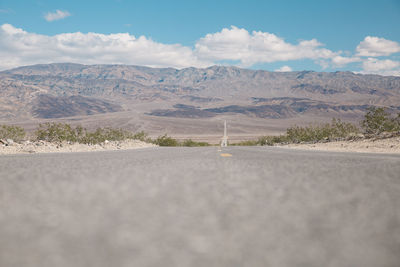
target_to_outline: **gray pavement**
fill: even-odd
[[[400,156],[390,155],[320,152],[260,147],[229,147],[220,152],[216,147],[203,148],[155,148],[126,151],[0,156],[0,266],[4,267],[129,266],[240,266],[368,267],[400,266]]]

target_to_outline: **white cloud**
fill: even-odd
[[[157,42],[144,36],[136,37],[128,33],[105,34],[95,33],[64,33],[52,36],[30,33],[9,24],[2,24],[0,28],[0,70],[8,69],[24,65],[64,62],[70,62],[86,64],[119,64],[140,65],[152,67],[173,67],[177,68],[194,67],[206,67],[216,64],[237,64],[244,67],[249,67],[258,63],[286,62],[284,61],[310,59],[324,68],[340,67],[358,61],[363,73],[373,73],[387,75],[400,75],[399,61],[395,61],[388,59],[382,60],[374,57],[378,55],[386,55],[395,51],[399,45],[395,42],[375,37],[366,37],[357,48],[358,54],[354,55],[339,51],[335,52],[325,48],[315,39],[301,41],[294,45],[271,33],[256,31],[250,33],[246,30],[235,27],[223,29],[219,32],[207,35],[197,41],[194,47],[190,47],[179,44],[165,44]],[[291,71],[290,66],[283,66],[275,71]],[[366,58],[367,54],[373,55]]]
[[[396,53],[400,52],[400,44],[394,41],[389,40],[382,38],[377,37],[367,36],[357,47],[356,49],[358,53],[357,55],[360,56],[371,57],[388,56],[394,53]]]
[[[364,61],[363,60],[362,66],[363,70],[362,73],[378,74],[383,75],[393,75],[400,76],[400,62],[387,59],[383,60],[379,60],[375,58],[369,58]]]
[[[199,68],[221,63],[221,61],[238,61],[239,65],[248,67],[257,63],[265,63],[301,59],[330,59],[338,54],[327,49],[321,48],[322,44],[315,39],[302,41],[295,45],[286,42],[282,39],[273,34],[261,32],[254,32],[250,34],[247,30],[234,27],[230,29],[224,29],[220,32],[207,35],[197,41],[194,48],[183,46],[179,44],[165,44],[156,42],[144,36],[136,37],[127,33],[108,34],[90,33],[66,33],[50,36],[30,33],[9,24],[3,24],[0,29],[0,55],[2,59],[0,63],[0,69],[32,64],[55,62],[73,62],[87,64],[131,64],[155,67],[171,67],[180,68],[193,66]]]
[[[52,13],[53,12],[48,12],[48,13],[44,15],[45,20],[49,22],[66,18],[67,17],[71,16],[71,14],[67,11],[56,10],[56,11]]]
[[[286,66],[283,66],[280,68],[273,70],[276,72],[288,72],[292,71],[292,68],[290,66],[284,65]]]
[[[400,62],[387,59],[385,60],[380,60],[373,58],[368,58],[367,60],[363,62],[363,69],[369,71],[389,70],[400,66]]]
[[[86,64],[124,64],[141,65],[153,67],[173,67],[180,68],[193,66],[202,67],[211,65],[214,63],[200,60],[195,56],[192,49],[178,44],[164,44],[155,42],[143,36],[137,38],[127,33],[108,34],[88,33],[74,32],[76,33],[66,33],[50,36],[26,32],[9,24],[3,24],[0,29],[0,69],[6,69],[23,65],[27,65],[43,63],[68,62],[72,62]]]
[[[358,62],[362,61],[361,58],[357,57],[345,57],[341,56],[337,55],[339,56],[335,56],[331,59],[333,64],[336,66],[342,66],[346,65],[350,63]]]
[[[302,41],[297,44],[292,44],[287,42],[283,39],[271,33],[256,31],[250,33],[246,30],[231,26],[230,29],[225,28],[220,32],[209,34],[199,40],[195,46],[195,52],[199,57],[214,61],[239,61],[241,66],[250,66],[259,63],[268,63],[280,61],[307,59],[326,59],[331,58],[338,54],[324,48],[321,48],[322,44],[315,39]]]

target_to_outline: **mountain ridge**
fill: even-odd
[[[165,117],[193,119],[244,116],[255,118],[261,123],[266,119],[281,119],[303,117],[335,117],[359,118],[368,106],[384,106],[395,112],[400,105],[400,77],[369,74],[359,74],[351,72],[320,72],[310,71],[278,72],[244,69],[232,66],[213,66],[206,68],[154,68],[130,65],[87,65],[72,63],[55,63],[24,66],[0,72],[0,120],[6,122],[17,122],[23,120],[52,119],[103,114],[130,112],[137,114],[144,120],[156,117],[161,119]],[[176,108],[176,105],[197,105],[195,109]],[[278,98],[287,98],[285,101]],[[132,120],[131,124],[138,123]]]

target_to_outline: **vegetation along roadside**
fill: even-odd
[[[400,112],[395,116],[391,115],[383,108],[370,107],[367,111],[359,127],[354,124],[342,121],[334,118],[330,123],[320,124],[315,124],[307,126],[293,126],[288,128],[285,134],[277,136],[261,136],[256,140],[244,141],[230,145],[244,146],[285,144],[296,143],[313,143],[346,140],[353,140],[367,138],[384,138],[400,135]],[[25,141],[44,141],[52,143],[61,143],[63,142],[85,144],[91,145],[100,144],[111,141],[138,140],[160,146],[178,146],[193,147],[210,146],[210,144],[205,142],[197,142],[190,139],[182,141],[172,138],[166,134],[152,139],[143,131],[135,133],[123,129],[107,127],[98,128],[94,131],[90,131],[81,126],[72,126],[67,123],[48,123],[40,124],[32,136],[28,137],[25,131],[22,127],[9,125],[0,125],[0,142],[4,145],[8,145]]]

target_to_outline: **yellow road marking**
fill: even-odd
[[[228,153],[221,153],[220,156],[223,157],[231,157],[232,155]]]

